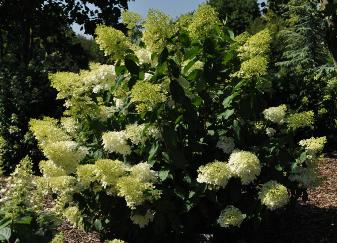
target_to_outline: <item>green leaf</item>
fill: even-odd
[[[5,228],[0,229],[0,240],[2,241],[4,240],[9,241],[9,240],[11,236],[11,229],[9,227],[5,227]]]
[[[233,126],[237,140],[238,139],[239,141],[240,137],[240,133],[241,129],[240,124],[238,120],[234,120],[233,125]]]
[[[103,228],[102,223],[100,219],[96,219],[94,222],[94,227],[95,225],[96,230],[101,231]]]
[[[227,109],[225,108],[230,108],[232,105],[233,100],[239,95],[239,94],[235,92],[235,93],[232,94],[224,99],[223,104],[224,108]]]
[[[149,164],[154,165],[154,163],[157,161],[155,160],[154,159],[157,153],[159,148],[159,144],[158,143],[154,143],[156,144],[153,144],[149,152],[148,161]]]
[[[32,220],[32,217],[30,216],[27,216],[20,218],[21,219],[16,222],[18,224],[27,224],[27,225],[31,224]]]
[[[138,77],[139,75],[140,69],[138,65],[137,65],[135,61],[130,58],[126,57],[125,60],[125,65],[128,70],[131,74],[133,74]]]
[[[168,49],[165,47],[159,56],[158,61],[159,64],[163,64],[162,63],[166,62],[169,55]]]
[[[234,114],[235,110],[233,109],[229,109],[224,112],[219,115],[226,120]]]
[[[159,173],[159,177],[161,181],[164,181],[168,178],[169,174],[170,171],[168,170],[161,170]]]
[[[230,39],[234,41],[235,39],[235,35],[233,31],[231,30],[227,30],[228,33],[230,38],[232,38]]]

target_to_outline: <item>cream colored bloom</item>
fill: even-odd
[[[281,105],[277,107],[271,107],[263,111],[263,116],[264,114],[265,119],[277,124],[279,124],[279,125],[284,123],[287,109],[286,105]]]
[[[227,163],[218,161],[214,161],[214,162],[208,164],[204,166],[200,166],[198,170],[198,174],[197,181],[200,183],[205,183],[210,185],[214,187],[215,188],[225,188],[231,176],[231,172]]]
[[[131,147],[128,145],[127,140],[127,136],[125,132],[126,131],[120,131],[118,132],[107,132],[102,135],[103,145],[105,150],[109,152],[113,152],[118,153],[124,155],[129,155],[131,152]]]
[[[238,150],[233,152],[230,156],[228,164],[230,169],[230,170],[234,176],[236,176],[240,178],[243,185],[247,185],[255,180],[257,176],[259,176],[261,171],[261,167],[260,162],[256,155],[250,152],[246,151],[240,151]]]

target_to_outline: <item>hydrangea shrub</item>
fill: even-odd
[[[315,121],[314,114],[310,111],[299,113],[292,112],[285,103],[269,107],[270,82],[267,75],[271,35],[269,30],[264,30],[253,36],[234,37],[231,31],[221,24],[215,11],[207,5],[203,5],[190,17],[191,23],[173,22],[169,17],[159,11],[151,10],[146,21],[134,14],[122,15],[130,29],[129,36],[106,26],[97,26],[97,43],[112,60],[112,65],[91,64],[90,69],[76,73],[58,73],[50,75],[52,85],[59,91],[58,99],[64,99],[66,108],[63,119],[45,118],[41,120],[31,120],[30,127],[47,159],[39,164],[43,175],[36,182],[45,193],[52,193],[56,198],[54,210],[77,227],[99,230],[106,239],[118,239],[111,242],[155,242],[164,238],[169,240],[188,239],[199,233],[225,232],[231,229],[244,230],[262,220],[265,211],[277,212],[284,209],[298,198],[306,195],[306,189],[320,180],[316,170],[318,159],[326,141],[325,137],[319,138],[301,137],[304,128],[310,130]],[[136,38],[132,32],[139,23],[143,23],[142,37]]]

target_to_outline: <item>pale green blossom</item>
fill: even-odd
[[[133,223],[138,225],[140,228],[144,228],[146,226],[151,222],[152,222],[154,218],[155,212],[151,210],[147,210],[146,214],[144,215],[136,214],[132,214],[130,218]]]
[[[259,193],[259,200],[260,198],[262,204],[265,205],[268,209],[273,210],[283,207],[289,202],[289,195],[286,187],[279,183],[275,181],[272,180],[262,185],[262,187]]]
[[[160,52],[167,44],[167,39],[171,37],[175,32],[175,27],[172,22],[171,18],[162,12],[157,10],[150,9],[144,24],[143,40],[147,47],[152,51],[156,52]]]
[[[299,145],[305,148],[305,150],[312,154],[316,154],[322,152],[323,148],[324,150],[324,145],[325,145],[327,141],[325,136],[323,137],[317,137],[319,138],[312,137],[309,139],[300,140]]]
[[[159,104],[166,101],[167,98],[166,93],[163,89],[163,87],[159,84],[153,84],[147,81],[138,81],[133,87],[131,91],[131,101],[136,104],[136,110],[140,113],[146,112],[149,111],[153,111],[154,107]]]
[[[103,25],[98,25],[96,29],[95,34],[97,35],[96,40],[96,41],[100,47],[101,50],[103,50],[106,56],[109,56],[115,60],[116,60],[120,59],[124,57],[127,51],[127,50],[131,48],[131,44],[128,38],[121,31],[116,29],[112,27],[108,27]]]
[[[205,183],[209,185],[214,188],[225,188],[231,176],[231,172],[227,163],[218,161],[214,161],[214,162],[207,164],[204,166],[200,166],[198,169],[198,174],[197,181],[200,183]]]
[[[218,17],[218,14],[215,9],[211,6],[206,4],[201,4],[196,11],[192,16],[191,21],[188,27],[189,35],[190,35],[192,39],[196,40],[203,39],[210,36],[218,24],[219,25],[220,25],[220,21]]]
[[[102,160],[97,160],[95,164],[95,169],[94,171],[96,175],[97,180],[99,180],[104,188],[108,186],[112,188],[113,191],[119,178],[125,175],[128,168],[124,163],[118,160],[100,159]]]
[[[43,151],[46,157],[50,160],[57,166],[63,169],[68,173],[71,173],[75,171],[77,166],[82,159],[86,156],[88,152],[87,148],[78,145],[76,142],[72,141],[59,141],[55,142],[51,142],[45,145],[44,146]]]
[[[227,206],[221,213],[217,221],[220,226],[223,227],[227,227],[225,228],[232,226],[240,227],[241,223],[243,222],[246,217],[246,214],[244,214],[237,208],[231,205],[229,206]]]
[[[312,111],[307,111],[305,112],[295,113],[288,116],[287,119],[287,124],[289,129],[295,130],[299,128],[310,127],[312,127],[314,124],[314,112]]]

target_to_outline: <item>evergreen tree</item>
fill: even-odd
[[[259,5],[256,0],[239,0],[235,1],[229,0],[209,0],[207,3],[216,8],[219,13],[220,20],[225,21],[230,28],[232,28],[235,33],[240,33],[244,32],[249,25],[253,22],[253,20],[260,16],[260,12]]]

